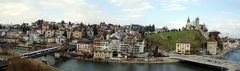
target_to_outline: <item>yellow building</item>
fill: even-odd
[[[82,32],[78,30],[74,30],[72,33],[73,38],[82,38]]]
[[[190,54],[190,50],[191,46],[190,42],[186,40],[178,40],[180,41],[176,41],[176,53],[185,54]]]
[[[208,54],[212,55],[216,55],[217,53],[217,41],[213,38],[215,37],[211,37],[207,42],[207,50]]]
[[[93,59],[99,60],[106,59],[111,59],[112,57],[112,53],[113,55],[112,51],[108,51],[98,50],[96,51],[94,51]]]

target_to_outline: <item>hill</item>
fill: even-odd
[[[204,46],[204,43],[206,43],[206,41],[203,36],[202,37],[199,31],[192,30],[194,31],[187,31],[173,32],[157,33],[152,34],[145,37],[145,38],[147,42],[147,48],[152,47],[154,45],[158,46],[159,47],[164,50],[171,50],[175,49],[176,45],[176,41],[179,40],[187,40],[191,41],[191,47],[194,51],[194,49],[198,49]]]

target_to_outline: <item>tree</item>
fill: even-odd
[[[93,31],[94,35],[98,35],[98,33],[97,26],[95,25],[93,25]]]
[[[151,28],[152,28],[151,32],[155,31],[155,25],[153,24]]]

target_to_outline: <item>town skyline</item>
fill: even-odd
[[[3,7],[0,10],[0,23],[3,24],[17,23],[19,24],[25,22],[30,23],[39,19],[43,19],[49,21],[54,21],[59,22],[62,20],[76,22],[81,22],[93,24],[97,24],[100,22],[104,21],[107,23],[118,24],[122,25],[133,24],[137,24],[147,26],[154,23],[157,28],[161,28],[167,26],[170,28],[180,28],[186,25],[186,21],[189,16],[191,21],[195,19],[196,17],[200,17],[200,24],[205,23],[209,29],[209,31],[218,30],[216,31],[221,31],[223,37],[227,35],[231,37],[238,37],[239,39],[240,34],[238,32],[240,25],[240,21],[238,20],[240,16],[236,14],[240,11],[236,8],[238,8],[240,4],[239,0],[231,0],[227,1],[221,0],[210,0],[212,1],[202,0],[154,0],[149,1],[147,0],[117,0],[97,1],[75,0],[43,0],[39,1],[23,0],[10,0],[6,1],[1,1],[0,5]],[[228,26],[225,25],[228,24]]]

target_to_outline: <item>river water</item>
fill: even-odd
[[[176,63],[158,64],[127,64],[109,63],[95,62],[87,61],[83,61],[78,59],[66,58],[61,59],[57,60],[56,60],[51,56],[47,56],[48,62],[48,64],[56,68],[57,68],[61,71],[217,71],[212,68],[207,67],[205,66],[189,63],[182,63],[184,62]],[[225,59],[228,60],[236,61],[240,61],[240,49],[239,49],[232,52],[225,56]],[[25,49],[13,49],[13,50],[18,52],[19,53],[28,52],[23,50]],[[35,59],[39,61],[42,59],[40,58]]]

